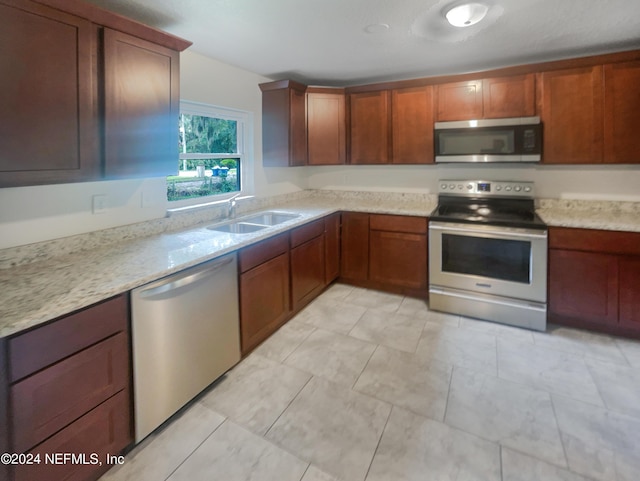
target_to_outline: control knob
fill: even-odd
[[[508,185],[508,186],[505,187],[506,192],[507,191],[511,191],[512,189],[512,187]]]
[[[446,190],[447,189],[447,185],[445,184],[441,184],[441,186],[440,186],[442,190]]]
[[[515,186],[514,190],[517,192],[520,192],[521,191],[521,187],[519,186]]]

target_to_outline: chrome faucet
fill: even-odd
[[[235,199],[242,193],[238,193],[227,199],[227,213],[226,218],[231,219],[235,217],[235,211],[237,203]]]

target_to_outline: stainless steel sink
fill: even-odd
[[[242,222],[271,226],[283,223],[296,218],[300,217],[300,214],[281,213],[275,212],[265,212],[258,215],[253,216],[242,220]]]
[[[233,223],[216,226],[210,226],[206,229],[222,232],[238,234],[242,234],[255,232],[264,229],[268,227],[267,225],[261,225],[249,223],[241,222],[237,222]]]

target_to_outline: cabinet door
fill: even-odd
[[[417,289],[427,289],[427,235],[372,230],[370,234],[370,280],[392,285]]]
[[[321,165],[344,164],[346,157],[346,141],[345,98],[343,93],[317,93],[307,92],[307,126],[308,148],[308,165]]]
[[[291,287],[292,307],[294,311],[298,311],[311,300],[318,295],[325,285],[325,255],[324,234],[296,247],[291,249]]]
[[[290,89],[289,93],[290,99],[290,118],[289,129],[290,133],[289,158],[289,165],[294,166],[302,166],[307,164],[307,142],[306,119],[306,99],[305,92],[297,89]]]
[[[289,265],[289,257],[288,253],[276,257],[240,275],[240,316],[242,353],[245,354],[267,337],[281,324],[285,321],[290,312]]]
[[[339,212],[328,216],[324,219],[325,223],[325,284],[326,286],[340,276],[340,230],[341,217]]]
[[[104,28],[105,119],[105,175],[110,178],[166,176],[177,173],[178,163],[179,68],[179,53],[126,34]]]
[[[436,86],[436,121],[448,121],[478,119],[482,118],[483,110],[482,80],[467,81],[442,84]]]
[[[640,333],[640,257],[619,256],[619,319],[620,327],[633,329]]]
[[[565,318],[596,324],[613,326],[617,326],[618,312],[618,257],[614,255],[556,249],[549,249],[549,312],[551,320],[558,322]]]
[[[542,88],[541,119],[544,127],[543,144],[543,163],[577,164],[600,163],[603,159],[603,95],[602,66],[547,72],[540,74]]]
[[[483,79],[483,118],[490,118],[524,117],[535,115],[535,93],[534,84],[535,78],[534,74],[527,74],[529,75]]]
[[[389,91],[378,91],[376,92],[355,93],[349,95],[350,109],[350,164],[379,164],[389,162],[390,135],[389,130]]]
[[[358,281],[368,280],[369,251],[369,214],[347,212],[342,214],[341,262],[341,277]]]
[[[433,87],[426,86],[414,88],[392,90],[392,137],[393,151],[392,162],[405,164],[434,163],[433,128]]]
[[[96,45],[90,22],[35,3],[17,0],[10,5],[0,4],[0,70],[3,79],[0,95],[0,187],[84,181],[96,179],[100,176],[100,160],[97,145],[98,134],[95,86],[92,70],[92,55]]]
[[[640,61],[605,65],[605,162],[614,163],[640,163],[640,137],[636,129],[640,124]]]

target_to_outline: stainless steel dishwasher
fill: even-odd
[[[237,266],[237,257],[235,253],[199,265],[133,290],[131,295],[135,426],[135,440],[139,442],[240,360]]]

